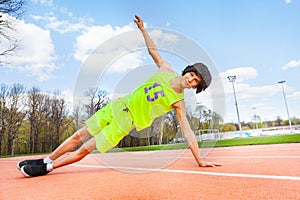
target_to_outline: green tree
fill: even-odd
[[[7,85],[3,84],[1,85],[0,94],[0,155],[2,155],[2,150],[4,145],[4,141],[7,128],[7,122],[6,118],[8,111],[7,104],[7,100],[9,92],[9,88]]]
[[[8,112],[6,113],[7,127],[7,154],[9,154],[14,155],[15,145],[16,140],[18,136],[18,129],[20,128],[25,115],[22,110],[22,106],[26,104],[25,103],[22,98],[22,96],[24,92],[24,86],[20,84],[14,84],[10,87],[9,94],[7,107],[8,105]]]
[[[222,125],[220,129],[221,132],[227,132],[236,131],[237,130],[235,125],[231,124],[232,123],[227,123],[223,125]]]
[[[281,126],[282,124],[282,118],[280,116],[276,116],[275,126],[276,125],[277,126]]]

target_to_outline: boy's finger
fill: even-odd
[[[140,21],[140,17],[137,15],[135,15],[135,18],[139,21]]]

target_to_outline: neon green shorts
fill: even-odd
[[[102,153],[103,153],[117,145],[121,139],[128,135],[130,131],[134,128],[132,117],[131,117],[127,107],[126,106],[123,99],[118,99],[106,105],[105,107],[98,111],[85,122],[88,130],[91,135],[95,137],[96,145],[97,149]]]

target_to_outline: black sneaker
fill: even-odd
[[[25,177],[32,177],[41,176],[45,175],[49,173],[47,170],[47,164],[42,164],[44,165],[26,165],[21,167],[21,171]]]
[[[34,160],[24,160],[20,162],[17,163],[17,168],[20,170],[22,166],[29,165],[42,165],[44,164],[43,159],[36,159]]]

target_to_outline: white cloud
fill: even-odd
[[[255,68],[251,67],[239,67],[241,68],[230,69],[226,71],[221,73],[220,76],[223,80],[228,78],[226,77],[234,75],[237,77],[236,82],[238,83],[243,82],[247,80],[253,79],[257,77],[257,72]]]
[[[77,37],[76,41],[74,58],[77,60],[81,61],[85,60],[85,58],[101,44],[104,42],[117,35],[131,30],[134,30],[132,26],[129,25],[121,27],[115,27],[115,28],[110,25],[107,25],[103,26],[93,26],[86,29],[81,35]]]
[[[53,4],[53,0],[30,0],[35,3],[39,3],[43,5],[50,6],[54,5]]]
[[[63,34],[73,32],[79,32],[88,29],[88,27],[86,24],[90,22],[93,22],[93,19],[89,18],[72,18],[72,13],[69,12],[65,14],[72,20],[59,20],[53,12],[48,12],[50,13],[47,13],[43,16],[32,16],[32,18],[38,21],[44,21],[46,22],[46,26],[47,28],[60,33]],[[70,21],[72,21],[77,21],[74,23]]]
[[[252,107],[257,107],[257,113],[261,114],[263,112],[269,112],[272,110],[272,106],[268,105],[268,103],[276,94],[281,93],[281,88],[277,85],[262,85],[258,86],[252,85],[258,75],[256,69],[252,67],[239,67],[241,68],[230,69],[219,74],[222,80],[226,99],[225,106],[226,113],[225,116],[225,121],[236,121],[236,116],[234,104],[234,98],[232,84],[227,78],[227,76],[234,75],[238,76],[234,84],[238,105],[240,110],[240,114],[241,120],[245,120],[247,121],[252,120],[248,117],[251,116],[253,112]]]
[[[274,85],[268,85],[256,87],[255,86],[251,86],[247,84],[238,83],[235,85],[236,93],[238,94],[238,98],[241,99],[255,99],[259,98],[259,99],[272,97],[273,96],[277,93],[281,91],[280,87],[274,87]],[[230,89],[232,90],[232,86]]]
[[[48,28],[52,30],[56,31],[62,34],[72,32],[76,32],[83,29],[86,29],[86,26],[82,23],[77,23],[73,24],[66,20],[60,21],[55,20],[47,25],[47,29]]]
[[[10,17],[9,15],[2,13],[1,12],[1,17],[0,19],[10,24],[9,26],[1,25],[0,32],[0,53],[6,52],[8,50],[12,48],[13,48],[17,41],[13,34],[13,32],[14,32],[12,28],[13,26],[17,21],[14,17]],[[10,53],[8,51],[6,55]],[[3,55],[1,55],[1,57],[5,56]],[[4,58],[0,58],[2,59]]]
[[[73,98],[74,96],[72,91],[70,90],[62,90],[60,96],[66,101],[67,107],[67,109],[70,113],[73,112]]]
[[[76,39],[75,52],[74,58],[77,60],[82,61],[94,50],[95,50],[97,46],[115,35],[115,31],[113,27],[109,25],[105,25],[107,26],[93,26],[89,28],[85,31]]]
[[[252,108],[255,107],[256,109],[256,114],[265,117],[269,118],[270,114],[274,112],[277,108],[272,105],[270,105],[271,99],[279,93],[281,93],[281,88],[275,85],[253,86],[249,84],[241,83],[235,83],[235,88],[236,94],[240,115],[242,121],[251,121],[251,117],[254,112]],[[226,102],[225,106],[226,110],[225,121],[229,122],[236,121],[236,111],[233,92],[232,84],[227,80],[224,84],[225,93],[226,97]]]
[[[292,0],[284,0],[286,4],[288,4],[292,2]]]
[[[300,91],[298,91],[294,92],[292,95],[288,95],[287,97],[295,100],[300,100]]]
[[[116,61],[116,62],[111,65],[108,71],[109,72],[113,73],[116,72],[125,72],[129,69],[133,69],[137,67],[142,64],[143,60],[141,59],[142,57],[142,52],[140,51],[138,52],[130,53],[122,57],[117,60]]]
[[[289,62],[282,67],[283,70],[286,70],[290,68],[300,67],[300,58],[297,62],[297,60],[293,60]]]
[[[166,32],[162,30],[158,29],[154,29],[150,31],[149,34],[158,48],[161,46],[162,46],[166,49],[171,50],[175,47],[174,44],[176,44],[179,40],[178,35]]]
[[[111,25],[99,26],[93,26],[89,28],[77,37],[76,41],[74,58],[82,62],[85,62],[86,70],[88,71],[99,70],[99,67],[107,67],[105,61],[112,62],[107,72],[124,72],[129,69],[133,69],[142,64],[145,59],[143,56],[143,51],[146,48],[144,40],[139,30],[135,29],[133,23],[131,23],[122,27],[112,27]],[[157,29],[152,29],[149,33],[157,46],[172,47],[178,40],[177,36]]]
[[[131,53],[129,48],[122,39],[125,39],[125,38],[116,38],[109,43],[106,43],[99,48],[98,47],[102,44],[115,36],[128,31],[134,30],[131,24],[121,27],[112,27],[111,25],[99,26],[93,26],[84,31],[81,35],[77,37],[76,41],[74,58],[82,62],[89,58],[88,70],[90,71],[94,69],[99,68],[99,66],[106,67],[100,62],[103,60],[111,60],[112,64],[109,67],[109,72],[123,72],[127,70],[135,67],[142,63],[142,59],[141,52],[136,51]],[[127,37],[126,39],[126,43],[133,44],[142,43],[142,40],[134,37]],[[123,56],[114,61],[110,59],[116,59],[117,55],[123,55]]]
[[[263,120],[270,120],[274,118],[274,113],[281,113],[281,110],[275,102],[276,102],[278,95],[279,95],[281,99],[282,93],[282,89],[281,85],[277,84],[267,85],[260,85],[258,86],[251,84],[256,82],[257,73],[255,69],[243,68],[239,68],[235,69],[231,69],[221,73],[226,99],[226,110],[225,121],[236,121],[235,105],[232,85],[227,79],[227,75],[235,75],[238,77],[242,77],[239,83],[237,80],[234,84],[235,89],[240,113],[241,121],[251,121],[251,116],[253,112],[252,108],[255,107],[256,109],[256,113],[260,115]],[[286,97],[297,100],[300,99],[300,90],[291,95]],[[290,91],[293,89],[285,84],[285,91]],[[249,80],[246,82],[242,81]]]
[[[56,60],[54,47],[53,42],[51,39],[50,32],[49,30],[45,30],[33,24],[29,24],[22,21],[18,21],[16,25],[16,29],[15,36],[18,40],[19,50],[9,57],[6,58],[7,65],[3,66],[9,69],[17,70],[21,72],[37,78],[40,82],[54,77],[53,73],[55,68],[55,60]]]

